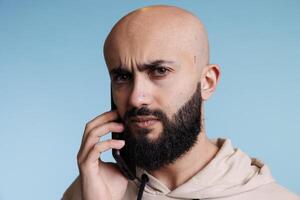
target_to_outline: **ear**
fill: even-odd
[[[204,101],[208,99],[214,92],[217,86],[220,76],[221,71],[220,70],[219,66],[215,64],[210,64],[212,65],[207,65],[207,66],[203,68],[201,78],[201,92],[202,100]]]

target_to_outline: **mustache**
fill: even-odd
[[[166,116],[163,111],[159,110],[160,109],[150,110],[149,108],[145,107],[137,108],[135,107],[127,111],[124,115],[124,119],[123,119],[125,123],[126,124],[130,123],[131,119],[132,118],[140,116],[152,116],[158,119],[158,120],[162,120],[166,119]]]

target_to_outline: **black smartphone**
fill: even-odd
[[[112,149],[112,154],[117,163],[117,164],[124,176],[131,180],[134,180],[136,177],[135,158],[135,156],[131,157],[133,158],[128,158],[126,151],[128,151],[128,147],[125,142],[125,146],[121,149]],[[124,140],[124,133],[118,133],[112,132],[112,139],[115,139]],[[112,93],[112,89],[111,91],[111,110],[115,110],[116,108],[116,107],[113,100]],[[120,118],[115,121],[117,122],[121,122]]]

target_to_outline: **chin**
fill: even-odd
[[[150,140],[158,138],[161,134],[162,130],[162,126],[157,123],[158,124],[153,125],[150,127],[139,127],[134,125],[130,126],[130,130],[136,138],[141,137],[145,137]]]
[[[146,135],[147,139],[151,142],[155,142],[160,136],[162,133],[161,131],[155,131],[155,129],[151,129],[149,133]]]
[[[144,138],[148,140],[150,141],[148,142],[154,142],[159,138],[162,133],[157,127],[155,128],[145,128],[141,129],[139,128],[135,128],[131,129],[131,131],[136,139],[138,140],[140,138]]]

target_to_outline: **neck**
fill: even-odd
[[[218,147],[209,140],[204,132],[200,132],[196,144],[185,154],[174,162],[174,163],[154,171],[151,171],[150,174],[155,177],[168,187],[171,191],[191,178],[202,169],[211,161],[218,151]],[[172,176],[169,175],[172,174]]]

